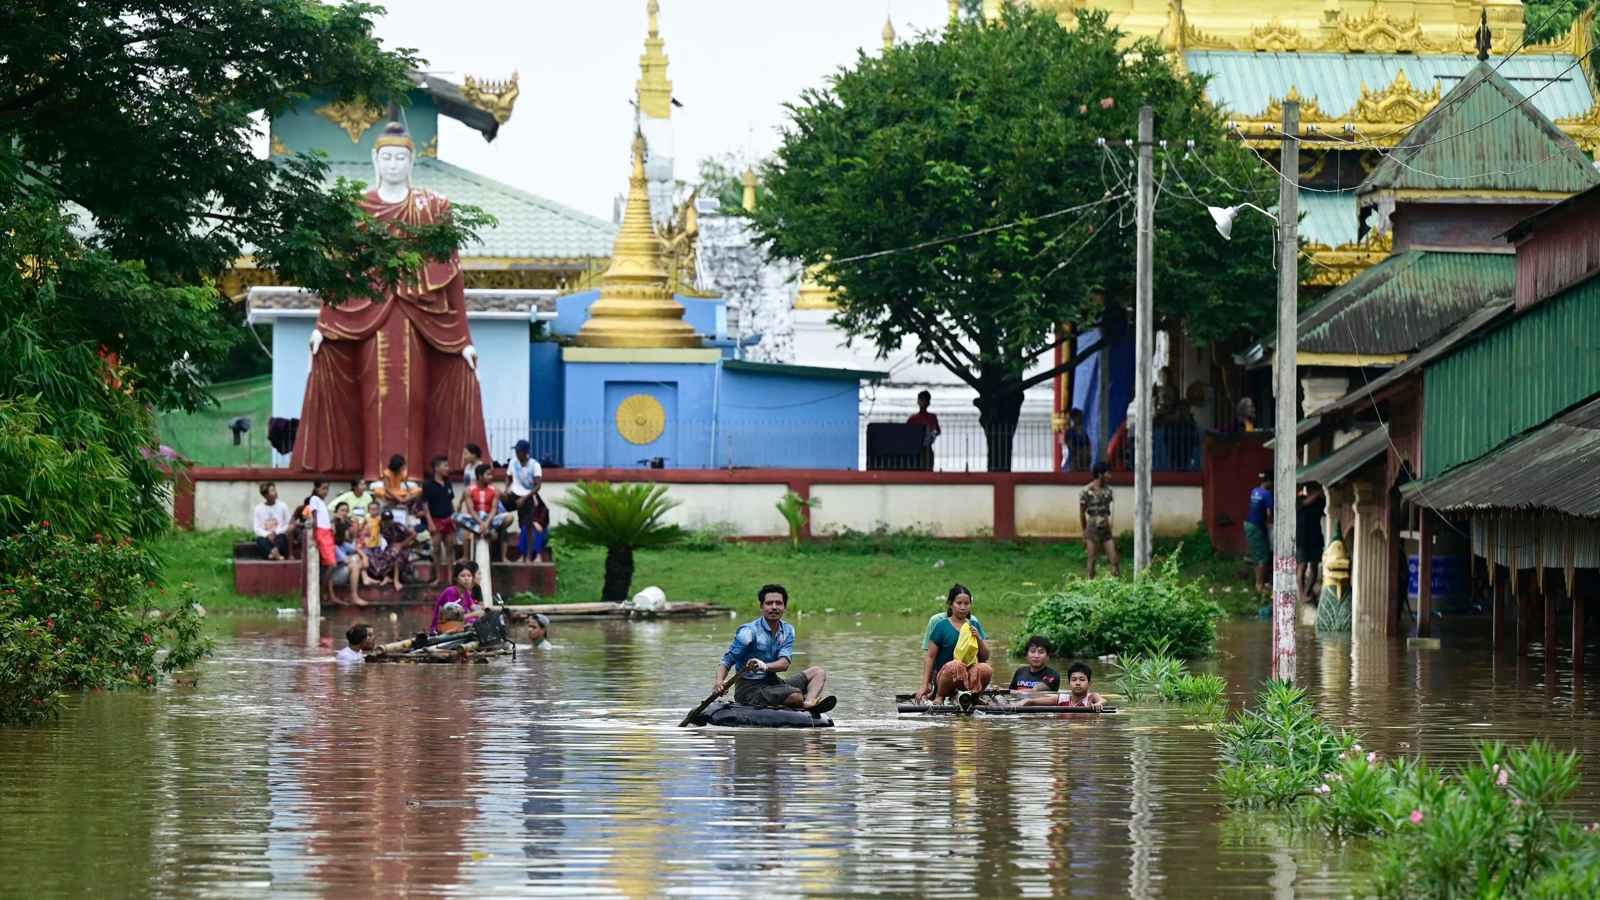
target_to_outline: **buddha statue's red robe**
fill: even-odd
[[[379,476],[392,454],[404,454],[411,471],[425,471],[432,456],[445,455],[454,469],[461,465],[464,444],[471,442],[487,448],[480,384],[461,351],[472,343],[465,309],[464,280],[458,254],[445,262],[427,261],[414,280],[387,291],[383,300],[355,296],[336,306],[323,304],[316,327],[325,335],[320,349],[313,355],[292,462],[302,470],[325,473],[359,472],[365,479]],[[430,192],[412,189],[403,201],[389,203],[370,190],[358,204],[380,221],[419,225],[444,221],[451,215],[448,200]]]

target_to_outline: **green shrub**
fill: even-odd
[[[803,498],[791,489],[774,505],[786,522],[792,546],[798,547],[801,541],[801,535],[809,520],[810,512],[813,508],[820,506],[820,498]]]
[[[32,722],[58,713],[64,691],[124,687],[154,687],[161,674],[190,667],[210,652],[210,641],[201,634],[198,610],[187,587],[183,599],[164,615],[154,613],[160,568],[153,554],[129,541],[87,541],[55,533],[45,522],[0,539],[0,723]]]
[[[1303,690],[1281,681],[1268,682],[1258,694],[1256,707],[1242,709],[1218,728],[1219,750],[1223,764],[1217,776],[1218,787],[1230,805],[1246,807],[1283,807],[1308,794],[1339,764],[1340,757],[1357,744],[1353,735],[1342,731],[1336,733],[1319,719]]]
[[[726,541],[736,534],[736,528],[732,523],[720,522],[706,527],[686,531],[679,545],[682,549],[693,552],[716,552],[726,549]]]
[[[1018,638],[1012,644],[1015,652],[1021,652],[1029,636],[1040,635],[1048,639],[1059,656],[1125,655],[1141,652],[1151,647],[1164,646],[1171,655],[1186,659],[1210,654],[1215,641],[1215,621],[1223,613],[1199,585],[1179,576],[1177,555],[1168,558],[1159,574],[1146,573],[1132,580],[1110,578],[1069,580],[1060,590],[1044,597],[1029,610]]]
[[[1197,675],[1189,672],[1186,663],[1168,652],[1168,645],[1163,641],[1147,652],[1124,657],[1118,661],[1119,673],[1116,680],[1117,689],[1131,702],[1136,703],[1148,699],[1187,706],[1196,712],[1220,714],[1224,707],[1223,694],[1226,688],[1226,680],[1214,674]]]

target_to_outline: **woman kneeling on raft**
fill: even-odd
[[[936,623],[930,636],[924,663],[922,687],[915,696],[915,702],[924,702],[931,691],[940,701],[966,691],[979,697],[992,681],[993,675],[985,633],[979,621],[971,615],[972,595],[968,588],[958,583],[952,586],[947,597],[947,618]]]

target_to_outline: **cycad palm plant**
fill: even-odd
[[[664,546],[681,540],[686,534],[681,527],[664,522],[665,515],[679,503],[667,498],[667,486],[638,483],[620,483],[580,482],[572,488],[568,496],[556,502],[570,514],[566,522],[554,530],[554,536],[569,543],[602,546],[607,550],[601,600],[608,602],[623,602],[628,596],[635,567],[633,555],[635,550]]]

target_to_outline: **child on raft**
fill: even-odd
[[[1068,668],[1068,689],[1057,693],[1048,693],[1036,692],[1018,705],[1027,706],[1056,706],[1088,709],[1099,711],[1104,708],[1105,702],[1102,696],[1090,690],[1092,675],[1090,667],[1083,662],[1075,662]]]
[[[1040,636],[1031,636],[1026,645],[1026,666],[1017,668],[1009,685],[1011,691],[1023,693],[1040,692],[1059,692],[1061,681],[1059,673],[1048,666],[1050,655],[1050,647],[1048,641]]]

